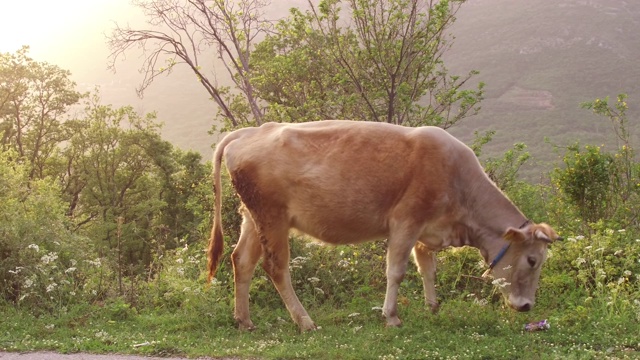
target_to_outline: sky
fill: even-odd
[[[121,24],[126,24],[136,13],[137,9],[130,5],[128,0],[31,0],[29,1],[4,1],[0,7],[0,53],[14,52],[24,45],[30,45],[29,56],[38,61],[44,61],[53,63],[67,69],[77,68],[78,63],[84,60],[82,54],[87,52],[104,54],[105,61],[100,66],[102,70],[106,69],[106,57],[108,53],[105,36],[113,27],[116,21]]]
[[[189,82],[196,77],[185,68],[178,69],[169,77],[158,79],[145,93],[144,98],[139,98],[135,91],[144,77],[138,72],[141,63],[140,52],[130,51],[116,63],[116,72],[108,68],[108,59],[110,52],[106,43],[106,34],[110,33],[117,23],[122,26],[130,25],[134,28],[146,28],[142,11],[132,5],[130,0],[0,0],[0,53],[14,53],[24,45],[30,46],[28,56],[39,62],[49,63],[71,72],[71,79],[77,83],[76,89],[81,92],[91,92],[98,87],[102,103],[117,106],[131,105],[141,114],[153,111],[158,112],[158,121],[164,123],[163,136],[184,149],[194,149],[208,155],[210,151],[209,145],[214,142],[208,134],[216,110],[207,93],[199,86],[185,86],[185,77]],[[184,126],[185,117],[191,119],[190,126]]]

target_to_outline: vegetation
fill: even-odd
[[[438,286],[442,304],[440,314],[432,315],[424,307],[420,275],[410,271],[401,287],[400,310],[405,325],[398,329],[385,329],[380,310],[385,290],[383,241],[356,246],[325,247],[301,238],[292,239],[292,274],[297,293],[321,329],[300,335],[272,285],[259,267],[251,288],[251,304],[257,331],[241,332],[232,324],[233,285],[227,246],[224,262],[212,284],[205,284],[205,240],[210,227],[211,205],[210,166],[194,153],[180,151],[160,137],[154,114],[139,114],[129,107],[115,108],[100,103],[99,92],[79,94],[65,69],[30,59],[26,47],[14,54],[0,54],[0,316],[0,349],[14,351],[49,349],[65,352],[113,352],[165,355],[335,359],[368,358],[388,359],[405,358],[637,358],[640,351],[640,231],[638,227],[640,168],[629,136],[626,97],[597,99],[583,106],[611,124],[618,143],[613,151],[589,144],[564,148],[564,157],[538,184],[526,183],[518,177],[518,170],[530,157],[524,144],[518,144],[501,156],[486,160],[487,173],[531,219],[552,223],[567,240],[553,246],[543,271],[536,308],[530,313],[515,313],[505,308],[494,285],[478,276],[486,267],[476,250],[467,248],[444,251],[438,257]],[[438,92],[423,87],[417,99],[398,89],[399,102],[379,94],[391,83],[372,84],[372,80],[334,67],[342,88],[331,85],[330,101],[345,105],[339,111],[349,114],[368,101],[364,111],[380,120],[413,124],[432,123],[445,127],[452,125],[447,111],[416,104],[428,93],[438,98]],[[289,61],[310,51],[321,32],[331,30],[335,46],[348,39],[366,40],[369,32],[349,33],[347,28],[332,28],[338,2],[325,1],[317,13],[293,12],[294,22],[278,25],[288,33],[270,38],[255,52],[266,51],[256,64],[272,70],[278,65],[269,63],[269,51],[280,51],[281,59]],[[238,200],[227,180],[223,190],[225,234],[230,245],[236,241],[239,223]],[[284,120],[306,105],[319,114],[324,111],[316,98],[303,102],[269,100],[265,119],[276,114]],[[459,115],[472,110],[480,92],[464,93],[454,86],[449,94]],[[524,323],[547,318],[552,326],[547,332],[530,333],[523,330]],[[264,97],[279,79],[276,74],[261,78],[254,91]],[[360,80],[376,91],[359,93],[351,104],[341,99]],[[368,53],[352,49],[346,53],[380,60],[382,52],[393,52],[388,44]],[[308,35],[298,48],[281,46],[295,39],[296,24]],[[478,155],[492,133],[477,137],[474,147]],[[447,14],[451,8],[434,8],[431,21]],[[352,1],[367,14],[366,2]],[[243,106],[228,108],[241,114]],[[321,78],[315,84],[336,79]],[[314,88],[315,96],[326,94]]]
[[[294,7],[289,17],[275,24],[266,20],[263,12],[269,2],[260,0],[217,1],[210,3],[203,0],[141,0],[134,2],[146,13],[153,30],[140,30],[117,26],[109,38],[112,65],[132,47],[138,46],[143,49],[145,59],[142,68],[145,75],[140,91],[144,90],[156,77],[169,72],[177,65],[186,65],[191,69],[219,108],[219,117],[226,130],[243,126],[259,125],[267,121],[290,122],[314,121],[324,119],[346,119],[380,121],[414,126],[429,124],[449,127],[478,110],[483,92],[482,82],[473,91],[464,86],[476,73],[461,77],[449,74],[441,57],[450,45],[449,28],[455,20],[455,14],[464,0],[425,1],[387,0],[366,1],[358,0],[321,0],[316,8],[309,0],[307,12]],[[208,74],[216,67],[225,68],[234,87],[223,86]],[[214,52],[221,63],[209,61],[208,52]]]

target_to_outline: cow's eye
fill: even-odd
[[[534,257],[529,256],[527,259],[527,260],[529,264],[532,268],[535,267],[536,263],[536,258]]]

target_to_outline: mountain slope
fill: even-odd
[[[640,2],[605,0],[548,0],[526,1],[492,0],[471,0],[462,7],[452,30],[456,37],[455,42],[445,61],[453,73],[462,73],[474,68],[482,73],[476,78],[487,83],[486,97],[481,113],[453,131],[461,137],[469,139],[474,130],[493,129],[497,131],[495,141],[489,148],[491,152],[505,151],[513,142],[522,141],[528,144],[535,157],[544,162],[554,159],[550,146],[542,142],[548,136],[553,144],[568,145],[578,140],[597,144],[613,142],[612,131],[605,119],[596,117],[580,107],[580,103],[609,95],[613,98],[620,92],[629,93],[630,119],[637,118],[640,99],[640,40],[636,37],[640,30]],[[636,133],[639,128],[633,124]]]

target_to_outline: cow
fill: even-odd
[[[411,253],[423,280],[425,302],[435,312],[438,307],[435,288],[436,252],[447,247],[471,246],[477,248],[501,283],[500,289],[508,305],[517,311],[528,311],[533,306],[542,265],[546,258],[548,245],[560,238],[548,224],[534,224],[506,197],[488,177],[471,149],[441,128],[428,126],[411,128],[385,123],[338,120],[326,120],[317,122],[289,124],[267,123],[259,127],[239,129],[226,135],[215,147],[213,176],[215,197],[214,220],[208,250],[209,282],[215,274],[223,251],[223,237],[221,221],[221,163],[223,158],[235,189],[241,200],[242,223],[240,237],[232,254],[235,288],[235,319],[240,329],[255,329],[249,314],[249,287],[258,261],[262,258],[262,266],[274,284],[293,320],[302,331],[316,329],[315,324],[299,300],[292,286],[289,268],[289,231],[294,229],[328,244],[351,244],[387,239],[386,270],[387,283],[383,311],[387,326],[401,326],[397,308],[398,288],[405,275]]]

